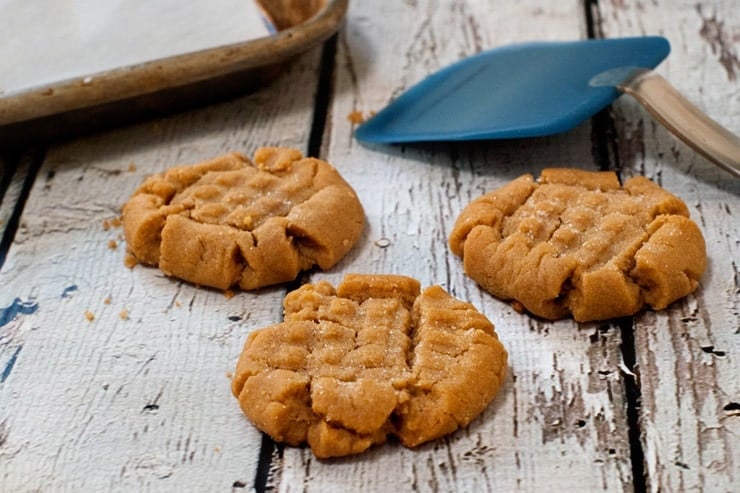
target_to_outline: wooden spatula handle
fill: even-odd
[[[650,70],[641,70],[617,86],[619,90],[634,97],[638,101],[658,120],[673,133],[699,153],[736,176],[740,178],[740,138],[710,118],[675,89],[665,78]]]

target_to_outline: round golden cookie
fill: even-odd
[[[361,234],[365,221],[363,209],[354,191],[331,165],[318,159],[304,158],[297,149],[259,148],[252,162],[241,154],[234,153],[193,165],[174,167],[163,173],[149,177],[123,207],[123,226],[129,252],[141,263],[157,266],[166,274],[200,285],[226,289],[236,285],[246,291],[295,279],[300,271],[317,265],[323,269],[330,268],[352,248]]]
[[[336,289],[326,282],[304,286],[288,294],[284,300],[285,322],[252,332],[248,337],[232,380],[232,390],[245,414],[256,426],[277,441],[295,445],[308,443],[316,456],[322,458],[356,454],[385,441],[389,435],[396,435],[405,446],[412,447],[447,434],[467,425],[486,408],[502,384],[506,369],[507,355],[490,322],[470,304],[454,299],[437,285],[420,292],[419,281],[403,276],[349,274]]]
[[[460,214],[448,240],[452,251],[463,259],[465,272],[485,289],[500,299],[518,301],[532,314],[549,319],[556,319],[572,315],[576,321],[592,321],[632,315],[647,305],[657,310],[694,291],[706,266],[705,242],[698,226],[691,220],[685,203],[645,177],[629,178],[622,187],[613,172],[590,172],[572,169],[545,169],[537,182],[529,175],[525,175],[472,201]]]

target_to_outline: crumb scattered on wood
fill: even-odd
[[[125,308],[124,309],[120,311],[119,316],[121,320],[128,320],[129,318],[129,310]]]
[[[90,322],[92,322],[95,318],[95,316],[91,311],[87,310],[84,315],[85,315],[85,318]]]
[[[364,122],[364,118],[362,112],[360,111],[355,110],[355,111],[350,112],[347,118],[351,123],[355,124],[359,124]]]
[[[233,373],[229,371],[227,371],[225,375],[226,375],[227,378],[232,379],[233,377]]]
[[[234,297],[235,295],[234,291],[230,289],[223,291],[224,296],[228,299],[230,299]]]
[[[121,226],[122,222],[120,217],[114,217],[116,218],[108,219],[104,220],[102,224],[104,230],[107,231],[111,229],[112,228],[118,228]]]
[[[128,165],[128,171],[131,172],[135,172],[137,168],[135,162],[134,164],[133,162]]]
[[[363,123],[368,119],[374,116],[375,112],[369,112],[368,114],[364,114],[362,111],[356,110],[348,114],[347,118],[351,123],[355,124],[359,124]]]
[[[114,250],[116,249],[118,245],[116,241],[112,239],[108,241],[108,248],[112,250]]]
[[[103,300],[104,304],[109,305],[111,304],[112,300],[113,299],[109,296]]]
[[[179,301],[175,301],[175,306],[179,308],[180,307],[182,306],[182,303]]]

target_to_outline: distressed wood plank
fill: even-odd
[[[463,275],[461,263],[447,248],[447,237],[459,211],[473,198],[517,176],[549,166],[592,167],[590,128],[587,124],[564,136],[522,141],[393,147],[362,145],[353,140],[349,113],[375,111],[427,74],[459,58],[495,46],[528,39],[574,39],[586,37],[582,2],[572,1],[542,9],[539,2],[390,1],[353,3],[338,48],[334,95],[322,154],[337,166],[357,190],[367,212],[369,227],[359,247],[334,271],[313,276],[338,282],[345,272],[398,273],[416,277],[425,285],[440,283],[454,295],[476,304],[494,323],[511,356],[506,384],[488,410],[467,429],[410,451],[395,443],[376,448],[358,457],[335,461],[315,461],[305,449],[285,448],[271,485],[279,491],[350,491],[361,488],[367,491],[514,491],[629,490],[632,484],[620,358],[618,329],[607,324],[544,323],[515,312],[508,304],[494,300]]]
[[[306,149],[312,120],[319,51],[312,51],[272,87],[233,102],[68,143],[50,149],[28,201],[16,240],[0,273],[0,478],[8,490],[195,490],[254,489],[262,437],[244,418],[230,392],[227,379],[248,331],[279,321],[284,286],[230,297],[169,280],[152,268],[123,269],[120,229],[103,229],[144,176],[176,163],[192,162],[231,150],[250,152],[260,145],[286,145]],[[586,37],[582,2],[570,1],[543,8],[539,2],[465,2],[461,0],[353,2],[338,44],[335,79],[321,155],[337,166],[359,193],[370,223],[358,247],[333,270],[311,276],[336,282],[347,272],[401,273],[417,277],[425,285],[440,283],[454,295],[474,303],[493,321],[510,354],[510,371],[503,390],[486,412],[467,429],[411,451],[393,443],[344,460],[318,462],[306,448],[279,447],[274,454],[267,486],[282,491],[420,490],[433,491],[632,490],[620,331],[615,325],[539,322],[490,297],[463,275],[459,260],[449,254],[445,241],[458,212],[473,198],[519,175],[549,166],[592,167],[590,126],[586,124],[563,136],[521,141],[392,147],[358,145],[347,117],[353,111],[375,111],[425,75],[461,57],[497,45],[528,39],[570,39]],[[737,434],[737,321],[737,185],[672,139],[628,101],[620,100],[613,112],[620,137],[619,158],[624,175],[646,173],[686,199],[705,232],[713,262],[701,292],[665,312],[635,318],[635,341],[643,401],[644,448],[651,489],[731,491],[738,457],[729,439]],[[700,104],[737,131],[737,80],[722,84],[722,48],[713,40],[736,36],[728,0],[694,6],[602,4],[599,11],[601,35],[612,36],[668,29],[675,50],[664,69],[681,90],[702,87]]]
[[[641,424],[648,485],[652,491],[734,491],[740,483],[740,448],[736,444],[740,429],[740,379],[738,281],[738,239],[740,235],[739,207],[740,181],[707,161],[671,135],[632,101],[622,97],[613,109],[619,136],[619,159],[625,175],[645,174],[684,199],[706,237],[709,264],[699,292],[663,312],[643,314],[635,320],[635,342],[642,399]],[[740,36],[737,2],[730,0],[707,2],[670,2],[661,0],[642,4],[600,2],[601,30],[606,37],[660,33],[670,40],[673,52],[658,69],[676,88],[711,116],[736,134],[740,134],[740,66],[737,41]]]
[[[175,282],[154,269],[138,266],[131,270],[123,266],[124,248],[121,228],[104,228],[104,223],[118,217],[121,206],[146,176],[176,164],[191,163],[237,149],[250,155],[260,145],[283,145],[306,150],[311,126],[320,52],[318,48],[295,62],[274,85],[237,100],[196,111],[62,144],[50,149],[26,205],[16,238],[1,273],[0,307],[17,307],[0,324],[0,371],[5,368],[0,389],[0,471],[3,491],[65,490],[74,491],[211,490],[253,488],[262,437],[245,419],[230,392],[229,378],[248,330],[273,323],[281,316],[284,286],[227,297],[222,293]]]

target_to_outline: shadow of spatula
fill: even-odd
[[[661,123],[701,154],[735,175],[740,177],[740,139],[704,114],[676,91],[665,79],[652,71],[671,51],[666,38],[652,36],[566,42],[535,42],[510,45],[477,54],[453,64],[431,75],[402,94],[389,105],[357,128],[354,136],[361,141],[383,143],[523,138],[557,134],[571,129],[609,105],[623,93],[631,94]]]

